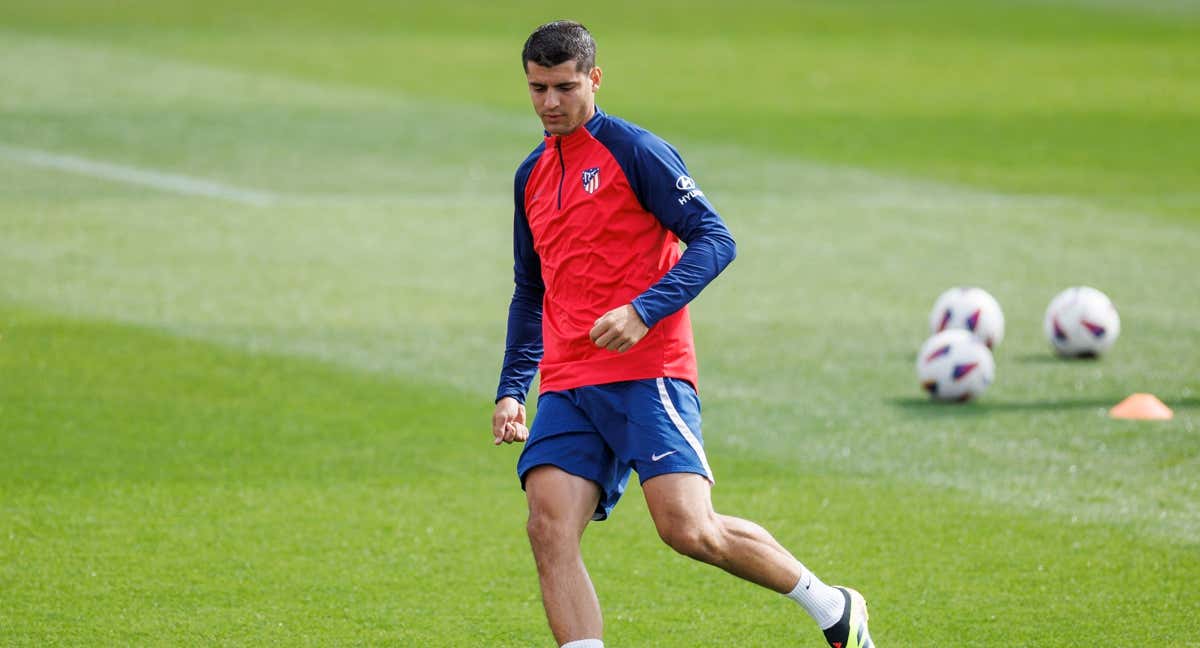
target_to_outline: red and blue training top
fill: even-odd
[[[517,169],[514,185],[514,293],[510,304],[505,355],[496,400],[510,395],[523,403],[540,363],[542,392],[646,378],[673,377],[697,383],[696,355],[687,304],[732,261],[737,251],[730,232],[690,176],[678,152],[657,135],[598,110],[588,123],[565,136],[548,136]],[[596,347],[588,335],[596,320],[607,311],[631,303],[650,330],[644,338],[622,354]],[[680,239],[688,246],[681,254]]]

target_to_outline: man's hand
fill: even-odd
[[[620,353],[626,351],[643,338],[649,330],[631,303],[609,311],[597,319],[589,334],[590,338],[596,346]]]
[[[504,397],[496,403],[492,419],[492,429],[494,437],[494,446],[503,443],[523,442],[527,440],[529,432],[526,426],[526,411],[524,405],[511,397]]]

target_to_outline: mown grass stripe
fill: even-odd
[[[50,169],[123,183],[150,187],[155,189],[184,195],[199,196],[261,207],[272,206],[280,198],[274,193],[237,187],[223,183],[187,175],[131,166],[66,154],[9,145],[0,143],[0,157],[29,166]]]

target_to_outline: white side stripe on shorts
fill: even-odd
[[[710,483],[716,483],[707,460],[706,455],[701,444],[682,418],[674,406],[666,389],[665,380],[661,377],[656,379],[660,399],[669,417],[677,429],[697,455],[706,472],[706,476]]]

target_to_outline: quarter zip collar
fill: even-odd
[[[557,158],[559,170],[559,179],[557,195],[557,209],[562,210],[563,185],[566,177],[566,160],[564,154],[564,149],[570,149],[592,138],[603,123],[607,115],[597,106],[594,114],[585,124],[583,128],[578,128],[564,136],[554,136],[544,131],[545,137],[545,145],[548,152],[552,151]]]

